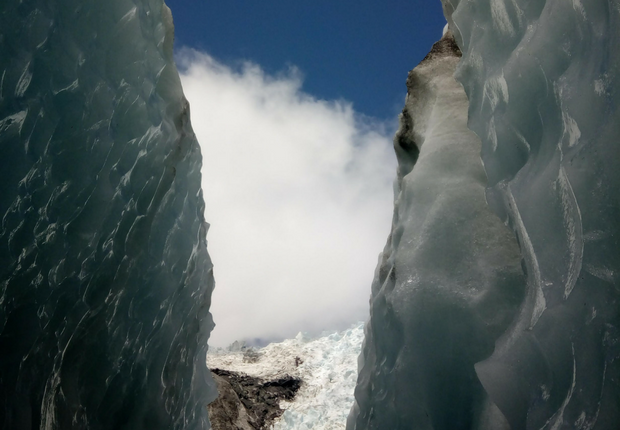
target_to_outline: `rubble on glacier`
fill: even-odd
[[[280,402],[293,400],[302,383],[301,379],[287,375],[275,379],[267,380],[242,373],[212,367],[211,371],[217,384],[219,395],[215,401],[208,405],[209,416],[213,430],[223,430],[238,429],[242,430],[253,429],[257,430],[271,428],[271,424],[281,416],[284,411],[280,407]]]

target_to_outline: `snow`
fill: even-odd
[[[345,428],[346,419],[353,403],[353,394],[357,377],[357,361],[363,340],[363,323],[358,323],[346,331],[327,333],[317,339],[312,339],[300,332],[295,338],[272,344],[260,349],[231,348],[237,351],[218,349],[208,352],[207,363],[209,368],[218,368],[245,373],[249,375],[266,379],[275,379],[285,375],[302,378],[303,384],[294,401],[281,404],[285,412],[273,426],[272,430],[305,430],[309,429],[326,430],[339,430]],[[296,358],[301,359],[301,364],[296,367]],[[256,361],[248,360],[250,356],[258,357]]]

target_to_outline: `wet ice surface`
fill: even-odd
[[[54,429],[208,429],[205,405],[216,394],[205,363],[207,340],[212,324],[208,311],[213,281],[205,237],[204,206],[200,189],[200,152],[189,122],[189,112],[172,58],[172,23],[169,9],[159,0],[62,1],[4,1],[0,5],[0,143],[3,153],[0,159],[0,217],[0,427],[13,430],[37,428]]]
[[[345,429],[346,419],[353,402],[353,394],[356,378],[357,362],[363,338],[363,325],[359,324],[346,331],[332,333],[312,340],[301,334],[293,339],[286,340],[280,343],[273,343],[261,349],[232,352],[220,348],[209,352],[207,362],[210,368],[218,368],[240,372],[267,380],[277,379],[287,375],[300,378],[303,382],[301,387],[293,401],[279,404],[286,411],[273,426],[273,430],[305,430],[309,429],[336,430]]]
[[[523,297],[525,279],[522,273],[518,245],[510,229],[489,209],[485,199],[486,178],[480,158],[480,139],[467,128],[467,99],[462,88],[452,77],[460,58],[458,48],[448,32],[443,40],[434,46],[427,58],[409,74],[407,99],[394,144],[399,164],[392,231],[379,262],[373,282],[370,308],[371,318],[366,330],[355,395],[356,401],[348,420],[347,429],[424,429],[467,430],[474,429],[503,430],[506,423],[489,403],[475,373],[474,364],[492,354],[495,341],[509,326]]]
[[[470,102],[445,89],[451,73],[440,71],[441,57],[417,67],[409,77],[407,105],[394,143],[399,160],[398,184],[393,229],[373,282],[370,323],[367,328],[354,407],[348,421],[348,429],[506,429],[518,430],[609,429],[620,427],[620,250],[620,170],[618,94],[620,8],[616,3],[598,0],[588,2],[551,0],[443,0],[444,10],[464,56],[455,76],[463,84]],[[465,124],[469,112],[468,126],[482,139],[482,171]],[[490,208],[509,229],[504,229],[487,216]],[[467,207],[475,207],[476,215],[467,218]],[[525,276],[519,276],[521,259]]]
[[[533,1],[497,0],[493,2],[446,0],[443,6],[452,13],[451,23],[464,55],[456,77],[463,83],[470,100],[470,126],[482,139],[482,156],[489,181],[488,203],[499,216],[508,222],[518,238],[528,278],[526,298],[515,322],[498,343],[492,357],[476,365],[476,371],[487,392],[508,419],[513,429],[608,429],[620,427],[620,233],[619,119],[620,9],[617,2],[539,0]]]

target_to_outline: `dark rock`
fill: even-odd
[[[438,57],[454,56],[458,57],[462,57],[462,53],[451,31],[448,30],[444,36],[437,42],[432,46],[431,50],[421,62],[420,64]]]
[[[212,373],[217,383],[220,395],[217,400],[209,405],[209,416],[214,430],[256,430],[267,429],[284,412],[279,405],[281,400],[293,400],[302,383],[300,379],[288,376],[268,381],[241,373],[220,369],[212,369]]]
[[[212,375],[216,381],[219,394],[218,398],[208,406],[208,411],[213,430],[254,430],[255,428],[250,424],[250,420],[245,408],[229,382],[225,378],[212,373]]]

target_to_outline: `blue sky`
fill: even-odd
[[[233,64],[240,60],[250,60],[260,65],[268,73],[276,73],[294,64],[304,74],[304,91],[318,98],[334,100],[342,97],[351,102],[358,112],[382,119],[391,118],[402,109],[407,72],[420,62],[435,41],[440,38],[445,21],[439,0],[259,0],[167,0],[175,21],[176,47],[189,46],[206,52],[226,64]]]
[[[406,75],[426,54],[440,37],[445,23],[438,0],[417,7],[414,1],[286,0],[169,0],[175,23],[175,56],[203,157],[202,184],[206,206],[205,217],[211,225],[207,237],[216,283],[211,310],[217,325],[210,339],[211,346],[226,346],[238,339],[258,344],[290,338],[302,331],[315,336],[326,330],[340,330],[369,317],[368,301],[375,265],[390,231],[396,162],[391,141],[404,103]]]

